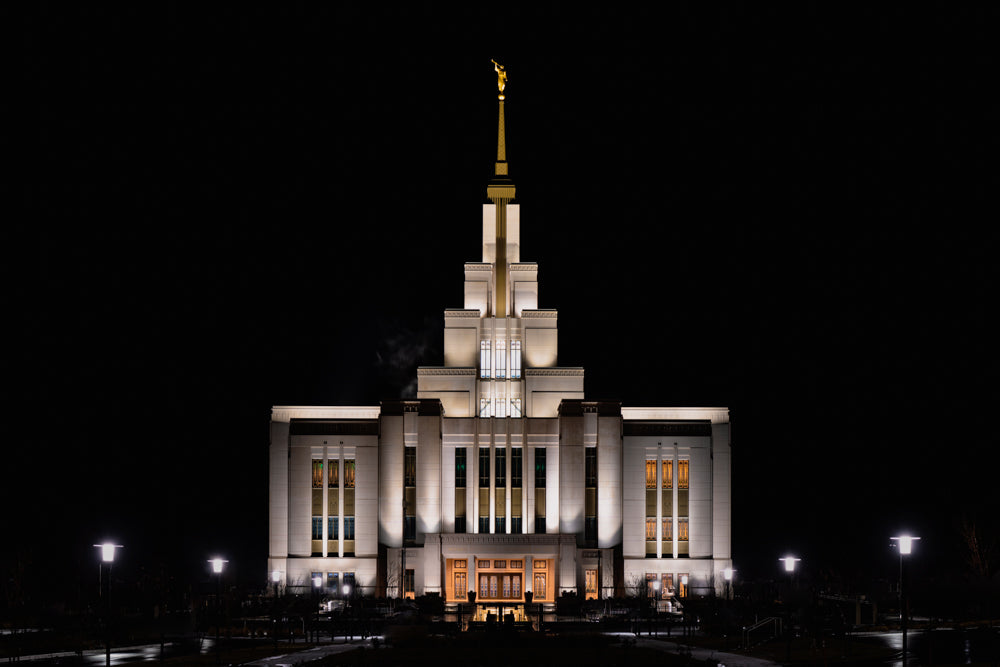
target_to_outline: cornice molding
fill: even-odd
[[[417,372],[418,376],[475,376],[477,369],[474,367],[418,367]]]
[[[707,420],[714,424],[729,424],[729,409],[725,407],[643,407],[639,408],[621,407],[622,419],[626,421],[633,420],[669,420],[678,421]]]
[[[481,311],[478,309],[445,309],[445,317],[469,318],[473,318],[477,319],[481,317]]]
[[[557,546],[568,543],[576,544],[576,535],[557,534],[553,535],[549,534],[449,534],[440,534],[442,546]]]
[[[380,414],[380,406],[272,406],[271,413],[271,420],[277,422],[289,422],[293,419],[377,419]]]
[[[522,311],[521,319],[556,319],[558,315],[558,310],[554,309],[536,309],[534,310],[526,309]]]
[[[522,271],[526,272],[533,271],[537,271],[537,263],[532,262],[530,263],[515,263],[509,264],[510,271],[515,272]]]
[[[524,374],[529,377],[534,376],[579,377],[584,377],[584,368],[580,367],[563,367],[559,368],[528,368],[524,369]]]

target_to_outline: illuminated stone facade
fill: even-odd
[[[591,598],[643,594],[654,580],[660,583],[660,596],[721,592],[723,568],[731,567],[729,414],[727,408],[635,408],[584,399],[584,369],[558,367],[558,312],[538,307],[538,266],[520,260],[520,210],[504,157],[503,103],[500,99],[496,174],[486,190],[491,203],[483,204],[481,261],[465,264],[464,307],[444,311],[444,366],[419,368],[417,398],[367,407],[276,406],[272,410],[270,454],[270,518],[269,571],[291,589],[310,587],[315,576],[326,593],[386,596],[438,594],[449,604],[468,601],[468,591],[476,591],[478,602],[520,603],[529,590],[537,602],[554,604],[558,595],[572,593]]]

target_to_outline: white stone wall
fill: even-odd
[[[355,555],[359,557],[377,556],[379,532],[379,460],[378,439],[374,436],[355,437],[351,436],[344,439],[357,442],[354,449],[355,471]],[[349,459],[348,451],[345,447],[345,458]]]
[[[560,419],[559,466],[559,532],[563,534],[575,534],[582,543],[584,532],[584,470],[583,419],[579,417],[564,418]]]
[[[424,534],[429,533],[436,534],[441,532],[442,504],[442,450],[441,418],[436,416],[422,416],[417,418],[417,480],[416,491],[417,503],[416,528],[417,534],[416,539],[418,543],[422,543]],[[450,473],[453,481],[453,467]]]
[[[271,558],[284,558],[288,553],[288,520],[289,516],[288,461],[289,423],[272,421],[270,427],[269,472],[269,553]]]
[[[401,547],[403,542],[403,517],[402,513],[404,441],[403,430],[403,415],[382,416],[380,426],[381,440],[379,448],[380,457],[379,498],[379,542],[391,547]]]
[[[312,452],[310,444],[298,438],[292,438],[290,456],[288,463],[289,472],[288,515],[288,555],[293,556],[310,556],[312,552],[311,545],[311,520],[312,514],[311,491],[311,470]]]
[[[731,459],[730,426],[727,422],[712,425],[713,470],[713,556],[717,559],[727,560],[732,558],[731,545],[731,513],[732,509],[731,492]]]
[[[620,543],[623,537],[622,514],[623,505],[621,419],[616,417],[600,417],[598,423],[597,446],[598,480],[598,548],[610,548]]]

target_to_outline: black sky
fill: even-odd
[[[266,553],[266,452],[271,404],[370,404],[405,393],[418,365],[441,364],[443,309],[462,306],[462,262],[479,260],[481,206],[495,150],[496,104],[492,57],[508,66],[508,157],[522,207],[522,260],[539,262],[540,307],[560,309],[560,364],[586,367],[586,394],[632,405],[727,405],[733,410],[734,553],[762,574],[785,548],[830,566],[893,563],[886,537],[905,527],[920,533],[942,568],[956,566],[955,522],[964,512],[994,518],[999,507],[992,489],[997,366],[991,317],[996,303],[996,189],[995,12],[949,7],[857,10],[807,7],[599,11],[580,8],[441,12],[421,7],[369,10],[336,7],[196,8],[129,6],[66,9],[45,5],[22,20],[25,115],[24,214],[11,216],[6,303],[17,341],[7,356],[11,498],[18,541],[65,564],[90,559],[89,545],[106,534],[130,546],[136,560],[161,557],[192,563],[221,550],[251,579],[263,572]]]

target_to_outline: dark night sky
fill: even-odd
[[[522,260],[539,262],[540,307],[560,309],[560,365],[585,367],[587,396],[621,400],[626,405],[726,405],[733,418],[735,558],[745,572],[766,574],[786,548],[821,567],[893,567],[887,537],[904,527],[920,534],[936,569],[959,568],[955,520],[965,512],[995,518],[999,509],[987,460],[994,447],[998,365],[989,315],[996,304],[996,63],[989,46],[997,15],[945,6],[917,15],[906,9],[729,8],[703,13],[676,8],[655,14],[588,12],[578,6],[491,15],[480,9],[448,14],[411,6],[366,12],[338,7],[187,10],[124,5],[111,9],[38,9],[24,19],[25,129],[30,154],[21,171],[26,215],[10,220],[5,298],[18,343],[5,356],[8,469],[15,541],[65,567],[91,563],[94,542],[108,535],[127,545],[133,563],[161,558],[193,567],[220,550],[247,581],[263,576],[266,553],[266,452],[271,404],[369,404],[404,393],[418,366],[442,363],[442,310],[462,306],[463,262],[480,260],[480,210],[495,151],[496,102],[491,57],[508,66],[508,154],[522,209]]]

